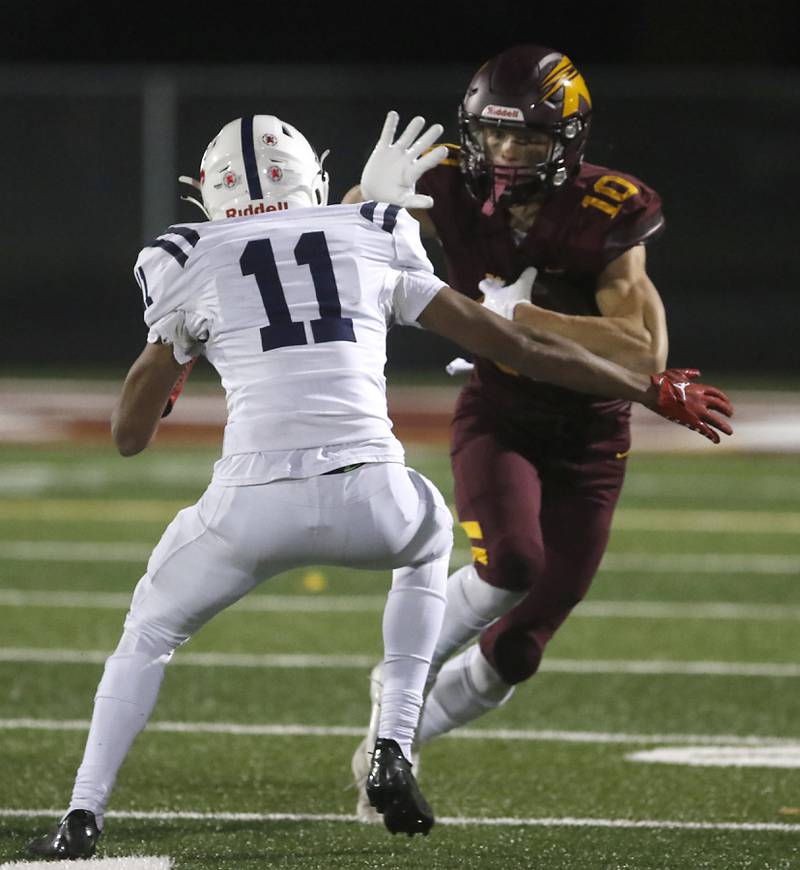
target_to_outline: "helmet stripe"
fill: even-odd
[[[250,200],[263,199],[263,195],[256,158],[253,134],[253,116],[242,117],[241,126],[241,134],[242,150]]]

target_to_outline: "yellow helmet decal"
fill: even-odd
[[[585,81],[572,62],[567,56],[563,56],[561,60],[542,80],[543,93],[542,100],[546,100],[563,86],[564,90],[562,117],[566,117],[579,110],[581,96],[591,109],[591,98]]]

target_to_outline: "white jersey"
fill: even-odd
[[[215,467],[215,480],[235,485],[319,474],[353,462],[404,461],[402,446],[392,434],[385,391],[386,333],[390,324],[412,324],[445,283],[435,276],[419,236],[418,223],[403,209],[381,203],[365,203],[300,209],[173,227],[140,252],[134,272],[144,295],[148,342],[174,342],[176,359],[183,362],[199,349],[220,374],[228,409],[222,458]],[[203,343],[187,351],[175,338],[176,321]]]

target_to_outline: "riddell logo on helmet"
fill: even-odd
[[[519,121],[523,121],[524,117],[523,113],[519,108],[491,105],[487,105],[481,113],[481,117],[486,117],[495,119]]]
[[[252,203],[243,209],[227,208],[225,214],[226,218],[231,218],[284,210],[288,209],[288,202],[281,201],[275,204],[270,204],[265,206],[263,202],[260,202],[254,207]]]

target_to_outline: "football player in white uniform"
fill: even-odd
[[[370,800],[391,832],[428,833],[434,815],[420,792],[407,759],[418,720],[426,678],[442,620],[452,534],[451,515],[435,486],[404,464],[403,447],[392,433],[385,395],[386,330],[391,324],[421,325],[527,374],[563,385],[644,402],[656,410],[729,431],[714,409],[726,413],[725,398],[689,389],[685,398],[667,378],[657,383],[600,359],[569,342],[544,336],[498,316],[447,287],[435,275],[419,238],[418,225],[400,206],[420,203],[414,193],[414,180],[443,156],[439,148],[421,157],[441,132],[437,126],[418,136],[425,122],[417,118],[396,142],[398,158],[408,169],[403,186],[387,201],[327,207],[328,180],[320,159],[299,131],[274,116],[258,115],[230,121],[207,147],[196,186],[209,222],[173,226],[142,250],[134,268],[145,306],[148,343],[129,371],[112,418],[112,435],[122,455],[136,454],[149,445],[177,377],[202,353],[219,373],[227,398],[228,415],[222,453],[207,489],[197,504],[179,512],[156,546],[135,590],[118,647],[108,659],[97,691],[91,725],[68,811],[54,831],[30,843],[29,852],[42,859],[85,858],[94,852],[116,775],[133,741],[151,715],[165,669],[175,650],[215,615],[271,576],[305,563],[393,569],[383,622],[384,653],[380,718],[367,783]]]

